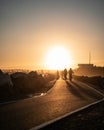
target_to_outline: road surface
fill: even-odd
[[[25,100],[18,101],[18,102],[6,105],[0,107],[0,130],[27,130],[38,125],[53,119],[63,115],[79,108],[88,104],[96,101],[100,99],[104,98],[104,96],[87,86],[86,84],[76,81],[71,82],[60,79],[58,79],[53,88],[45,95],[43,96],[30,98]]]

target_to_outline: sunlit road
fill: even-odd
[[[89,87],[82,83],[75,81],[71,83],[71,82],[63,80],[59,79],[61,80],[58,80],[52,89],[44,96],[19,101],[15,103],[6,105],[0,107],[0,130],[27,130],[33,127],[50,120],[65,114],[79,108],[97,100],[102,98],[104,97]]]

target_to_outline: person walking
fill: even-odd
[[[67,78],[67,69],[65,68],[63,73],[65,81]]]
[[[69,80],[72,81],[72,74],[74,73],[71,67],[69,70]]]
[[[56,80],[58,80],[60,76],[59,71],[57,69],[56,76]]]

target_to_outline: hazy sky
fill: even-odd
[[[47,51],[51,48],[56,45],[66,47],[69,51],[73,60],[73,64],[76,65],[79,63],[88,63],[88,57],[89,51],[91,51],[92,57],[92,64],[104,66],[104,0],[0,0],[0,68],[14,67],[17,68],[33,68],[43,66],[45,65],[44,59]]]

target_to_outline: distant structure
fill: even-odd
[[[88,76],[100,76],[104,77],[104,67],[96,66],[95,66],[92,64],[78,64],[78,68],[74,70],[75,75],[79,75]]]
[[[95,66],[92,64],[78,64],[78,67],[81,68],[91,69]]]
[[[87,64],[78,64],[78,68],[75,70],[74,71],[75,75],[79,75],[88,76],[100,76],[104,77],[104,67],[96,66],[95,67],[92,63],[91,65],[91,52],[89,52],[89,63]]]

